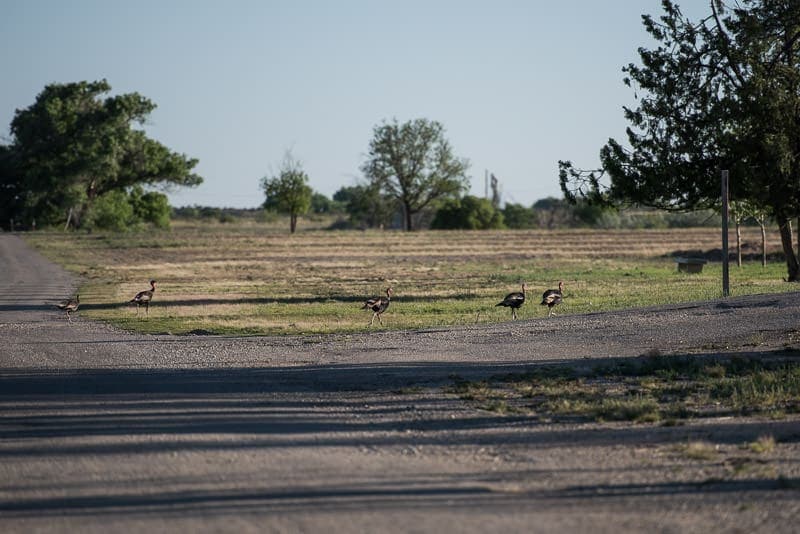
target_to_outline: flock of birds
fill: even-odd
[[[150,280],[150,289],[138,292],[128,303],[135,303],[137,306],[137,316],[139,316],[139,312],[142,305],[145,305],[146,315],[149,315],[149,304],[153,297],[156,290],[156,280]],[[68,321],[71,322],[71,313],[78,310],[80,303],[79,295],[76,295],[75,299],[68,299],[61,302],[57,305],[58,308],[65,311]]]
[[[517,320],[517,310],[525,303],[527,285],[523,283],[521,292],[514,292],[510,293],[500,302],[496,306],[510,307],[512,310],[512,318]],[[563,296],[563,282],[559,281],[558,289],[548,289],[543,293],[540,305],[547,305],[549,310],[548,317],[554,315],[554,307],[562,302]]]
[[[373,314],[370,326],[374,325],[374,320],[377,318],[382,326],[381,315],[388,309],[391,302],[391,296],[394,290],[390,287],[386,289],[386,297],[373,297],[365,301],[361,309],[371,310]],[[522,292],[514,292],[510,293],[500,302],[496,306],[510,307],[512,311],[512,318],[517,320],[517,310],[524,304],[526,297],[527,284],[523,283],[521,288]],[[548,317],[555,314],[553,308],[562,302],[563,298],[563,282],[559,281],[558,289],[548,289],[543,293],[540,305],[547,306],[549,310]]]
[[[361,309],[373,311],[373,316],[369,325],[373,327],[376,317],[383,326],[381,315],[389,308],[393,291],[392,287],[387,287],[386,296],[373,297],[366,300]],[[496,306],[510,307],[512,311],[512,318],[517,320],[517,310],[525,303],[527,286],[524,282],[521,287],[522,291],[510,293],[500,302]],[[546,305],[549,309],[548,317],[554,315],[554,307],[562,302],[563,296],[563,282],[559,282],[558,289],[548,289],[543,293],[540,305]],[[149,306],[156,290],[156,280],[150,280],[150,289],[138,292],[128,303],[135,303],[137,307],[137,317],[143,304],[147,315],[149,315]],[[58,304],[58,308],[65,311],[68,321],[71,322],[71,313],[77,311],[80,304],[79,294],[75,299],[68,299]]]

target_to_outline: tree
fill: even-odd
[[[532,205],[532,209],[538,221],[539,226],[548,229],[553,229],[557,227],[571,226],[573,218],[573,211],[566,200],[553,197],[547,197],[538,200]]]
[[[25,207],[24,203],[25,197],[24,190],[17,177],[17,167],[16,156],[9,146],[0,145],[0,227],[9,229],[13,231],[20,217],[24,217]]]
[[[350,219],[351,224],[362,227],[375,228],[384,228],[390,224],[396,211],[396,201],[381,194],[379,187],[370,184],[341,187],[333,196],[333,200],[344,205]]]
[[[290,151],[287,151],[277,175],[271,178],[266,176],[262,178],[261,185],[265,192],[266,198],[264,208],[273,208],[290,216],[290,232],[295,233],[298,216],[307,213],[311,205],[313,190],[308,184],[308,177],[299,161],[294,158]]]
[[[520,204],[512,203],[506,203],[502,211],[504,222],[508,228],[517,229],[531,229],[537,227],[537,221],[536,214],[533,209],[524,206]]]
[[[322,193],[317,192],[313,192],[310,203],[310,208],[313,213],[318,214],[323,214],[340,213],[344,211],[342,205],[334,200],[332,200]]]
[[[3,195],[9,194],[8,188],[16,188],[17,201],[14,213],[21,217],[35,218],[47,224],[63,221],[69,212],[74,215],[73,222],[77,226],[96,198],[113,191],[123,191],[134,185],[197,186],[203,179],[192,171],[198,161],[173,152],[158,142],[147,137],[143,131],[132,128],[134,124],[143,124],[157,105],[136,93],[104,97],[112,89],[105,80],[98,81],[47,85],[30,107],[16,112],[11,124],[12,143],[3,149],[7,154],[3,172]]]
[[[800,281],[800,269],[794,249],[790,220],[800,214],[800,87],[800,3],[787,1],[741,0],[729,8],[723,0],[710,0],[710,14],[697,23],[684,16],[673,1],[661,0],[664,12],[659,20],[643,15],[644,27],[660,45],[651,50],[640,48],[641,65],[631,64],[624,68],[626,85],[636,88],[638,108],[624,108],[625,116],[632,126],[627,129],[628,148],[612,138],[600,151],[601,169],[578,170],[568,161],[559,161],[561,187],[568,198],[586,197],[597,203],[633,203],[670,210],[688,210],[719,207],[719,176],[722,169],[731,170],[731,200],[747,200],[772,213],[779,227],[790,281]]]
[[[468,188],[469,184],[466,172],[469,166],[467,160],[455,157],[449,143],[444,137],[444,128],[439,122],[419,119],[400,124],[395,120],[390,123],[385,122],[374,128],[367,161],[362,165],[362,170],[372,185],[397,200],[404,210],[404,230],[413,231],[414,216],[437,201],[457,197]]]
[[[460,199],[450,199],[437,211],[430,227],[436,229],[457,229],[480,230],[505,228],[502,212],[493,205],[492,201],[468,195]]]

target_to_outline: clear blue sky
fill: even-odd
[[[660,14],[660,0],[518,0],[473,1],[261,0],[246,1],[168,0],[0,0],[0,135],[7,141],[14,110],[30,106],[46,84],[107,79],[115,93],[138,92],[159,105],[146,126],[147,133],[173,150],[200,159],[196,170],[206,181],[199,187],[170,193],[171,204],[256,208],[263,200],[259,179],[275,172],[287,148],[303,165],[314,189],[330,196],[341,187],[357,183],[374,127],[384,120],[425,118],[441,122],[456,155],[469,159],[473,194],[483,196],[486,169],[499,178],[504,201],[528,205],[547,196],[560,196],[556,161],[569,158],[579,166],[597,166],[599,150],[609,137],[624,140],[623,105],[634,105],[633,91],[623,85],[621,66],[638,60],[637,47],[653,45],[641,24],[641,13]],[[685,1],[702,11],[707,2]]]

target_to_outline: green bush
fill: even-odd
[[[153,224],[156,228],[169,228],[171,209],[168,199],[164,194],[156,192],[144,192],[143,187],[137,186],[129,192],[129,200],[133,208],[134,215],[137,220]]]
[[[496,209],[489,200],[468,195],[460,199],[447,201],[436,213],[430,227],[437,229],[469,229],[473,230],[500,229],[505,227],[502,212]]]
[[[123,191],[112,191],[97,198],[89,209],[84,220],[83,226],[90,229],[102,229],[116,231],[126,231],[136,222],[136,218],[134,214],[134,209],[129,199],[129,195]]]
[[[538,221],[535,210],[531,209],[519,204],[507,203],[502,211],[504,222],[507,227],[513,229],[530,229],[538,227]]]
[[[122,232],[135,229],[145,223],[149,223],[158,228],[169,228],[170,224],[171,209],[166,195],[156,192],[145,192],[141,186],[136,186],[128,192],[122,191],[112,191],[98,197],[92,204],[86,214],[82,225],[90,230],[99,229]]]

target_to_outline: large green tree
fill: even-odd
[[[413,230],[414,215],[438,201],[448,198],[456,198],[470,186],[466,173],[469,167],[467,160],[455,156],[449,142],[444,138],[444,128],[439,122],[422,119],[417,119],[400,124],[395,120],[375,127],[366,162],[362,165],[362,170],[369,181],[382,192],[396,199],[403,208],[405,230]]]
[[[266,176],[262,178],[261,185],[266,195],[264,206],[267,209],[273,209],[288,214],[290,218],[290,233],[295,233],[298,216],[305,214],[310,209],[313,192],[312,188],[308,185],[308,176],[303,169],[301,164],[291,153],[287,152],[278,172],[273,176]]]
[[[659,45],[652,49],[639,48],[641,64],[624,67],[625,83],[635,89],[639,107],[623,109],[630,126],[627,131],[627,146],[611,138],[600,152],[601,169],[580,170],[567,161],[559,161],[561,186],[567,198],[587,197],[595,201],[617,203],[629,202],[671,210],[682,210],[720,207],[720,171],[730,170],[732,200],[747,200],[773,213],[780,229],[789,280],[800,281],[800,269],[794,249],[790,220],[800,215],[800,24],[800,3],[794,0],[710,0],[706,18],[691,21],[671,0],[662,0],[663,14],[657,19],[645,14],[642,23]]]
[[[13,203],[4,197],[2,205],[13,204],[16,216],[37,219],[44,223],[63,222],[69,212],[76,226],[80,224],[81,217],[98,197],[113,191],[121,191],[136,185],[197,186],[203,179],[191,171],[199,161],[173,152],[160,143],[147,137],[144,131],[133,127],[143,125],[156,105],[148,99],[136,93],[108,96],[112,88],[106,80],[47,85],[29,108],[17,110],[11,123],[11,144],[3,148],[2,184],[4,196],[14,190],[16,197]]]

